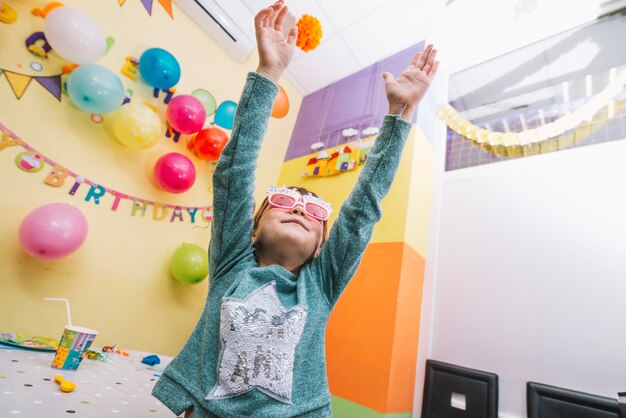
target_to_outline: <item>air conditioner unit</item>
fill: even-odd
[[[256,45],[254,30],[254,17],[242,1],[236,0],[174,0],[178,7],[202,28],[209,36],[238,62],[244,62]]]

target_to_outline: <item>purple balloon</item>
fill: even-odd
[[[24,250],[33,257],[44,259],[56,259],[64,257],[72,253],[80,247],[86,238],[88,227],[87,221],[81,211],[71,205],[62,203],[54,203],[39,207],[28,214],[21,223],[19,230],[19,240]]]

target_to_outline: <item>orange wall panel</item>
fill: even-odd
[[[412,410],[420,323],[422,294],[424,278],[425,259],[406,243],[403,247],[403,254],[400,283],[397,299],[397,309],[395,321],[395,332],[388,393],[388,402],[385,413],[400,413]]]
[[[367,247],[361,265],[332,313],[327,329],[327,340],[326,344],[329,384],[333,394],[381,412],[385,412],[394,338],[394,325],[396,313],[396,307],[404,244],[400,243],[372,243]]]
[[[399,413],[411,411],[415,376],[424,268],[424,259],[406,243],[371,243],[366,249],[362,263],[333,312],[328,325],[326,346],[329,383],[332,394],[382,413]]]

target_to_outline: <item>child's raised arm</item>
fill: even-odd
[[[255,26],[259,55],[259,65],[256,73],[249,73],[237,110],[231,136],[221,155],[213,176],[213,217],[211,241],[209,248],[209,266],[211,280],[219,277],[222,268],[229,268],[243,256],[250,256],[252,252],[251,236],[253,224],[253,197],[255,173],[259,152],[275,97],[278,91],[277,82],[291,60],[298,31],[292,27],[286,40],[282,33],[282,24],[288,8],[279,0],[271,6],[261,10],[255,17]]]
[[[375,223],[381,218],[382,214],[380,203],[389,191],[400,161],[402,151],[411,127],[410,122],[414,111],[426,92],[438,69],[438,63],[435,59],[436,51],[430,44],[423,52],[417,54],[406,69],[396,79],[389,73],[383,74],[390,115],[385,116],[381,130],[363,168],[358,180],[348,199],[344,203],[318,258],[313,261],[312,266],[322,278],[322,289],[330,305],[334,305],[357,269],[365,249],[370,240]]]
[[[383,73],[386,95],[389,105],[389,114],[396,115],[400,115],[405,121],[410,122],[413,114],[418,104],[422,99],[428,89],[438,70],[439,62],[435,60],[436,56],[436,52],[432,44],[427,46],[424,51],[416,54],[407,68],[396,79],[392,74],[387,72]]]
[[[297,26],[292,27],[289,32],[287,39],[284,38],[282,30],[283,21],[288,9],[283,3],[283,0],[279,0],[273,5],[260,11],[255,18],[255,31],[259,56],[259,63],[257,72],[277,83],[282,74],[289,64],[295,52],[295,44],[297,37]]]

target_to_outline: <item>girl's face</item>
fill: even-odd
[[[282,257],[294,257],[294,261],[300,259],[304,262],[317,252],[322,239],[323,229],[322,221],[316,219],[305,213],[301,205],[288,209],[271,207],[262,215],[254,235],[255,246],[262,249],[264,254],[275,255]]]

